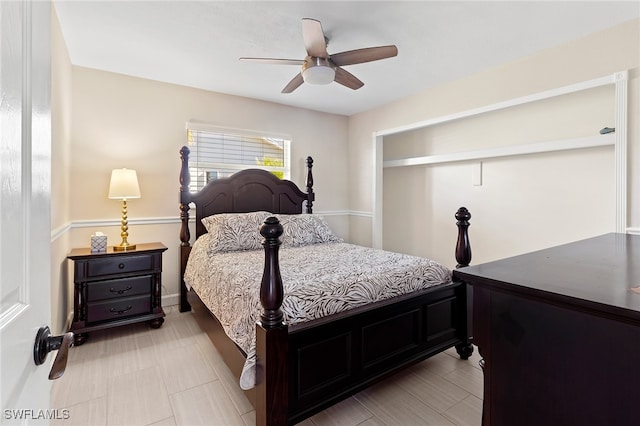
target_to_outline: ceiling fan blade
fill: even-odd
[[[351,89],[356,90],[362,87],[364,83],[352,74],[345,70],[339,67],[335,67],[335,77],[334,81]]]
[[[258,62],[266,64],[287,65],[297,65],[302,66],[305,61],[303,60],[288,59],[270,58],[259,58],[245,57],[241,57],[239,60],[249,62]]]
[[[389,46],[384,46],[365,48],[342,52],[331,55],[330,59],[336,66],[342,66],[363,63],[387,58],[396,56],[398,53],[398,48],[394,45],[387,45]]]
[[[285,86],[281,93],[290,93],[292,92],[301,85],[304,81],[302,76],[300,72]]]
[[[326,48],[326,40],[320,21],[309,18],[302,18],[302,28],[304,44],[308,55],[314,57],[327,58],[328,54]]]

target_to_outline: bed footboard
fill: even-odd
[[[297,324],[289,327],[288,347],[289,355],[288,424],[295,424],[332,405],[407,367],[456,345],[466,343],[466,297],[464,284],[454,283],[425,290],[420,293],[385,301],[347,314],[319,327],[314,324]]]
[[[284,296],[283,285],[278,262],[279,238],[284,230],[276,218],[269,217],[259,231],[264,238],[265,260],[260,296],[263,312],[256,328],[257,381],[256,388],[256,425],[281,425],[297,423],[401,369],[455,346],[462,359],[467,359],[473,351],[471,335],[470,294],[468,286],[456,282],[424,290],[418,294],[411,294],[365,306],[332,316],[331,322],[323,318],[289,327],[284,323],[281,307]],[[471,215],[464,206],[455,214],[459,231],[456,253],[458,267],[468,266],[472,257],[467,232]]]

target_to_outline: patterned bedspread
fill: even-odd
[[[285,294],[282,308],[288,325],[303,322],[350,309],[356,307],[451,281],[451,271],[433,260],[373,249],[340,242],[332,242],[294,247],[284,247],[280,249],[279,259]],[[218,318],[227,334],[248,355],[239,384],[244,390],[255,386],[255,323],[259,318],[261,310],[259,292],[264,264],[264,250],[255,250],[221,253],[209,253],[208,233],[197,240],[192,249],[184,278],[188,288],[193,288],[205,304]]]

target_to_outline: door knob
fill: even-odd
[[[73,343],[74,333],[68,332],[59,336],[52,336],[48,326],[42,326],[37,333],[34,346],[34,361],[36,365],[40,365],[44,363],[47,357],[48,353],[54,350],[58,351],[49,375],[49,380],[57,379],[63,375],[66,367],[68,356],[68,352]]]

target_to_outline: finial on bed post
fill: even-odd
[[[315,196],[313,189],[313,176],[312,172],[313,162],[313,158],[309,155],[306,160],[307,168],[307,177],[306,182],[307,196],[306,211],[308,214],[312,214],[313,200],[314,202]]]
[[[468,227],[470,226],[469,219],[472,217],[466,207],[460,207],[455,214],[455,218],[457,219],[458,235],[455,254],[458,263],[456,268],[466,267],[470,264],[472,255],[471,252],[471,248],[468,235]]]
[[[189,246],[190,237],[190,233],[188,225],[189,217],[189,213],[190,193],[189,189],[190,183],[190,174],[188,164],[190,151],[187,146],[183,146],[180,151],[181,162],[180,179],[180,213],[181,227],[180,234],[181,246]]]
[[[284,296],[283,285],[280,270],[278,256],[279,247],[281,243],[279,239],[283,232],[283,227],[276,217],[268,217],[260,228],[260,233],[265,239],[263,243],[265,251],[265,261],[263,274],[260,291],[260,300],[263,307],[263,311],[261,315],[261,323],[264,328],[272,328],[277,327],[283,323],[283,314],[281,308]]]

